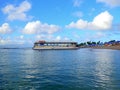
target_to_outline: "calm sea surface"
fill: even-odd
[[[52,50],[38,51],[30,49],[0,49],[0,90],[120,90],[120,52],[119,50],[91,49],[68,50]]]

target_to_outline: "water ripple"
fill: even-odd
[[[57,50],[36,51],[29,49],[24,50],[22,49],[16,50],[18,49],[12,49],[6,50],[8,49],[2,49],[0,52],[0,89],[7,90],[11,89],[12,90],[119,90],[120,86],[120,61],[119,59],[120,51],[116,50],[106,50],[90,49],[70,50]]]

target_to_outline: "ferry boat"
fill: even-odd
[[[77,44],[78,46],[77,42],[51,42],[41,41],[37,41],[39,42],[35,42],[33,48],[35,50],[58,50],[71,49],[78,49]]]

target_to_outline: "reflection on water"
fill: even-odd
[[[119,90],[120,86],[119,87],[120,81],[120,61],[119,59],[120,51],[114,50],[108,50],[90,49],[70,50],[56,50],[36,51],[29,49],[24,50],[22,49],[17,50],[17,49],[13,50],[1,49],[0,52],[0,89],[5,89],[7,90],[12,89],[19,90],[17,89],[24,90],[30,90],[28,89],[37,90],[35,89],[42,90],[97,90]]]
[[[112,82],[111,80],[111,76],[113,69],[112,71],[113,67],[112,64],[113,60],[113,56],[114,57],[112,53],[112,51],[105,51],[103,52],[95,52],[96,64],[95,68],[96,70],[96,75],[98,79],[97,80],[98,85],[102,87],[106,87],[110,88],[107,86],[108,82],[111,86]]]

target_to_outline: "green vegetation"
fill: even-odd
[[[118,45],[119,44],[120,46],[120,41],[112,40],[111,40],[107,42],[96,41],[98,42],[92,41],[83,42],[79,44],[78,43],[78,47],[84,47],[93,46],[97,46],[110,45]]]

